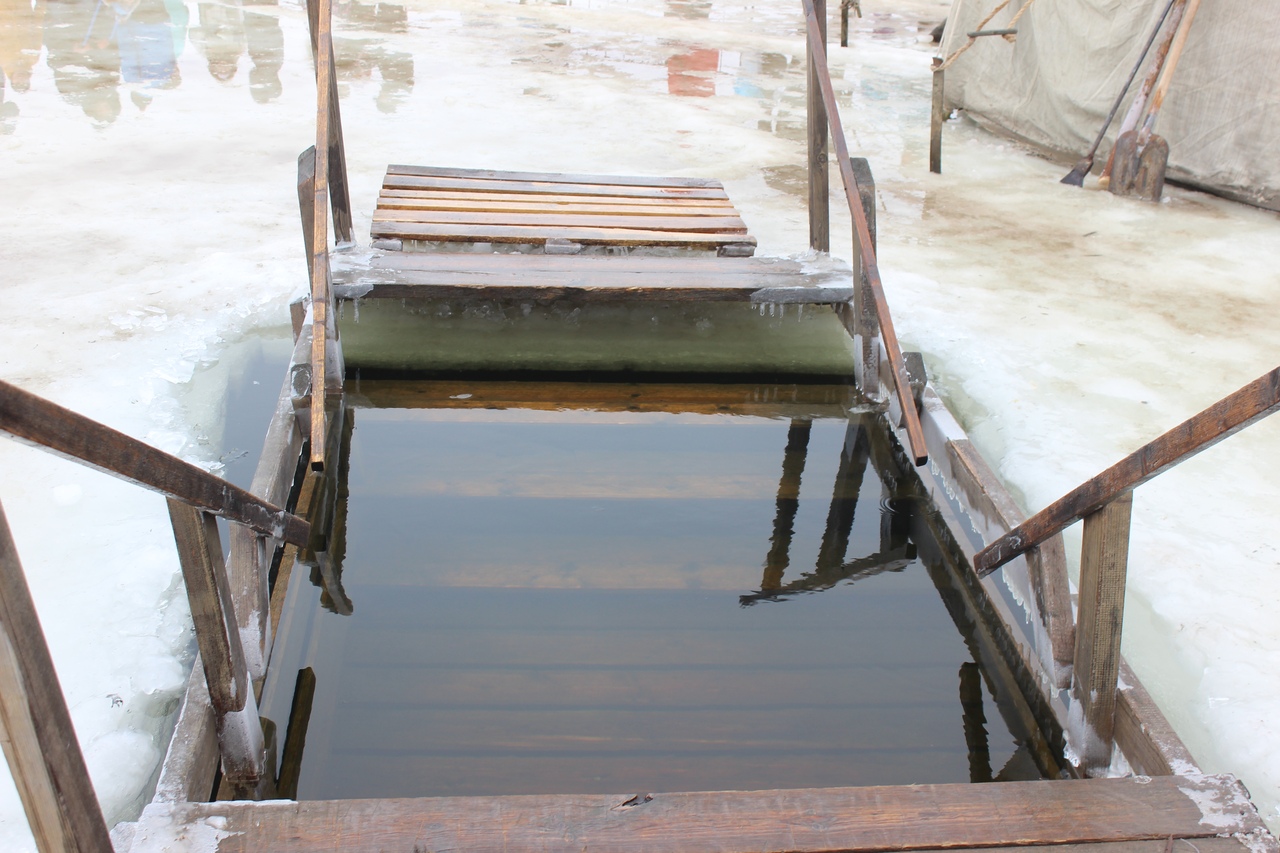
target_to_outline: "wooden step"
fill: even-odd
[[[212,853],[280,853],[467,850],[473,853],[806,853],[1078,845],[1107,845],[1069,849],[1110,853],[1118,850],[1274,853],[1278,849],[1238,781],[1228,775],[854,788],[798,789],[743,792],[656,793],[639,790],[613,795],[556,795],[406,799],[152,804],[145,809],[134,834],[133,850],[187,849],[196,841]]]
[[[755,244],[720,183],[709,179],[658,177],[631,177],[502,171],[394,165],[388,167],[373,219],[372,236],[375,241],[417,251],[439,251],[442,246],[482,244],[516,244],[540,247],[556,244],[548,250],[573,255],[587,247],[608,247],[621,251],[655,247],[740,256],[752,254]]]

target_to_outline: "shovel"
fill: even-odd
[[[1160,30],[1177,0],[1169,0],[1127,80],[1116,99],[1089,151],[1060,182],[1079,187],[1083,186],[1084,178],[1092,168],[1096,153],[1129,88],[1133,82]]]
[[[1141,129],[1127,131],[1117,140],[1114,158],[1115,164],[1108,189],[1114,194],[1136,197],[1155,202],[1160,200],[1165,180],[1169,149],[1166,140],[1153,133],[1153,128],[1187,37],[1191,23],[1200,4],[1200,0],[1189,0],[1163,68],[1147,114]]]

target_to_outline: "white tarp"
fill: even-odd
[[[982,38],[945,71],[948,107],[959,108],[1028,142],[1078,159],[1088,149],[1168,0],[1037,0],[1018,22],[1015,44],[995,36]],[[1280,7],[1274,2],[1252,3],[1241,0],[1202,0],[1154,131],[1170,143],[1169,178],[1273,209],[1280,209]],[[997,4],[997,0],[954,0],[940,54],[949,57]],[[1015,0],[988,24],[986,29],[1004,27],[1024,4]],[[1100,150],[1095,168],[1104,163],[1127,104],[1127,98]],[[1145,66],[1129,92],[1135,91],[1146,71]]]

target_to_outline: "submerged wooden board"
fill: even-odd
[[[663,247],[697,251],[717,250],[730,245],[740,254],[756,244],[719,183],[705,179],[620,177],[402,166],[390,166],[374,213],[373,239],[437,243],[515,243],[540,245],[553,241],[624,248]]]
[[[640,791],[615,795],[482,797],[247,803],[243,802],[153,804],[144,811],[135,838],[150,849],[198,836],[208,842],[202,849],[224,853],[316,851],[449,850],[543,853],[764,853],[768,851],[866,851],[1023,846],[1204,838],[1247,833],[1254,849],[1277,849],[1239,783],[1229,776],[1079,780],[1046,782],[656,794]]]

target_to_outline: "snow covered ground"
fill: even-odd
[[[5,238],[0,247],[0,377],[198,462],[219,464],[226,370],[207,370],[238,339],[287,324],[286,300],[305,286],[295,191],[295,158],[313,136],[314,89],[304,15],[296,0],[277,5],[141,0],[126,20],[91,0],[4,0],[0,7],[0,182]],[[1156,207],[1056,183],[1067,167],[1041,161],[956,119],[947,127],[943,177],[927,174],[929,28],[945,15],[945,2],[866,0],[852,48],[830,50],[852,148],[870,159],[879,184],[881,264],[901,338],[924,353],[935,383],[1001,474],[1035,510],[1134,448],[1277,364],[1275,271],[1280,265],[1278,217],[1177,189]],[[337,3],[336,44],[357,234],[365,235],[381,172],[389,162],[519,169],[704,176],[723,180],[766,254],[795,254],[807,245],[803,190],[803,47],[798,0],[414,0],[406,5]],[[1239,774],[1273,827],[1280,830],[1280,551],[1270,533],[1279,510],[1280,419],[1258,425],[1137,491],[1124,650],[1205,769]],[[0,439],[0,491],[108,821],[132,818],[148,796],[192,650],[165,505],[157,496]],[[18,797],[0,770],[0,850],[31,849]],[[848,223],[834,204],[834,254],[849,257]]]

